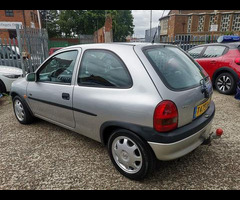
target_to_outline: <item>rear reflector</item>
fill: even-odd
[[[235,61],[236,64],[240,65],[240,58],[236,58]]]
[[[160,102],[155,109],[153,121],[154,129],[159,132],[167,132],[176,129],[178,124],[178,111],[176,106],[172,101],[166,100],[161,102]]]

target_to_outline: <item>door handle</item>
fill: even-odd
[[[217,62],[214,60],[209,62],[212,64],[215,64]]]
[[[70,100],[70,94],[68,93],[62,93],[62,99],[66,100]]]

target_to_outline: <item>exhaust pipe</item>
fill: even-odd
[[[223,134],[223,130],[220,128],[218,128],[214,134],[214,132],[210,133],[209,137],[207,139],[206,138],[202,144],[203,145],[210,145],[212,140],[214,139],[218,139],[221,138],[222,134]]]

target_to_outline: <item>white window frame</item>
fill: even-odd
[[[205,16],[201,15],[200,17],[199,15],[198,28],[198,32],[203,32],[204,28],[204,26]]]

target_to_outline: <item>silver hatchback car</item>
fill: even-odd
[[[215,106],[212,100],[212,84],[206,72],[189,56],[185,52],[173,45],[142,43],[111,43],[109,44],[96,44],[80,45],[63,48],[52,55],[33,73],[29,73],[26,77],[16,81],[12,85],[11,95],[13,100],[14,113],[18,121],[23,124],[29,124],[37,117],[84,135],[106,145],[112,162],[118,171],[130,179],[139,180],[147,176],[155,168],[156,160],[172,160],[185,155],[204,143],[209,143],[213,137],[211,126],[215,111]]]

